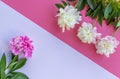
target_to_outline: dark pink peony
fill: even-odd
[[[14,55],[18,55],[22,54],[27,58],[31,57],[34,49],[34,46],[32,44],[32,40],[31,40],[26,36],[18,36],[14,38],[10,41],[10,49]]]

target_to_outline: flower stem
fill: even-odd
[[[95,26],[98,19],[98,16],[93,23],[93,26]]]
[[[8,69],[11,69],[12,65],[13,67],[15,63],[16,64],[15,60],[17,57],[17,55],[15,55],[11,60],[10,64],[6,67],[6,71]],[[9,70],[9,71],[10,71],[11,70]]]
[[[115,37],[115,36],[119,30],[120,28],[120,26],[113,34],[112,36]]]
[[[78,5],[78,2],[76,2],[75,7],[76,9]]]

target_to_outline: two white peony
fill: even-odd
[[[109,55],[114,53],[115,51],[115,47],[116,49],[119,43],[118,39],[117,41],[116,38],[111,36],[107,36],[103,38],[101,38],[102,33],[101,35],[101,33],[97,33],[97,28],[92,26],[92,24],[84,22],[83,21],[82,27],[79,28],[77,36],[78,36],[78,37],[82,42],[90,44],[91,43],[95,44],[95,46],[97,50],[96,52],[99,54],[104,55],[107,57],[109,57]]]

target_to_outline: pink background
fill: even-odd
[[[86,9],[83,11],[82,12],[83,16],[83,20],[81,23],[80,21],[80,25],[77,25],[76,28],[73,29],[64,33],[62,33],[60,28],[59,27],[57,23],[57,16],[56,18],[57,10],[58,10],[55,6],[54,4],[60,2],[60,0],[28,0],[2,0],[6,3],[19,12],[25,16],[30,19],[37,24],[41,26],[48,31],[63,41],[68,44],[72,47],[78,51],[83,53],[86,56],[101,66],[106,69],[120,78],[120,61],[119,63],[120,58],[120,54],[119,49],[120,51],[120,45],[119,45],[114,54],[109,57],[111,58],[105,58],[107,57],[96,54],[96,50],[93,44],[90,44],[90,45],[82,43],[76,36],[78,27],[79,27],[83,21],[84,21],[88,22],[93,23],[94,21],[89,17],[85,17],[85,13]],[[96,25],[98,29],[98,33],[99,32],[103,34],[103,37],[107,35],[112,35],[114,31],[114,28],[111,26],[107,26],[104,20],[102,27],[97,23]],[[120,39],[120,31],[118,31],[117,35],[116,33],[116,37],[119,41]]]

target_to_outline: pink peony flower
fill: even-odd
[[[114,53],[115,51],[115,47],[116,49],[119,43],[119,42],[120,41],[116,40],[117,39],[111,36],[106,36],[106,37],[99,39],[96,44],[97,53],[102,55],[106,55],[104,56],[109,57],[109,55]]]
[[[33,53],[34,48],[32,44],[32,40],[31,40],[26,36],[18,36],[14,38],[10,41],[10,49],[14,55],[18,55],[22,54],[27,58],[32,56],[32,51]]]

